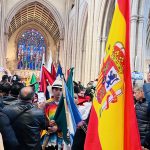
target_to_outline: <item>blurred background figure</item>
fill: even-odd
[[[136,112],[137,119],[138,125],[140,136],[141,141],[141,145],[143,145],[143,142],[147,133],[150,131],[150,121],[148,111],[148,103],[145,98],[144,95],[143,89],[142,87],[138,87],[138,86],[134,88],[134,96],[136,100],[135,108]]]

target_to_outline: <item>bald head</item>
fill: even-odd
[[[21,95],[19,95],[21,100],[28,100],[26,101],[31,100],[32,100],[34,96],[34,92],[32,87],[25,87],[21,89],[20,94]]]

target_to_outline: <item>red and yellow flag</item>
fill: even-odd
[[[130,55],[129,46],[129,0],[117,0],[113,18],[107,43],[103,63],[99,77],[97,87],[96,98],[94,99],[89,122],[85,144],[85,150],[141,150],[140,140],[138,130],[133,100],[131,80],[130,64],[130,60],[129,55]]]

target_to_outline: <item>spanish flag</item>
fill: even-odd
[[[116,4],[113,18],[108,39],[106,46],[104,60],[103,58],[103,63],[99,77],[96,92],[96,97],[93,101],[93,105],[91,111],[89,123],[84,146],[85,150],[141,150],[140,140],[135,112],[134,107],[132,90],[131,79],[130,63],[129,38],[129,7],[129,0],[117,0]]]

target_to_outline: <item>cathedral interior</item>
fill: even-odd
[[[85,84],[97,78],[99,73],[104,54],[105,47],[115,7],[115,0],[1,0],[0,3],[0,67],[8,68],[12,74],[17,74],[21,76],[22,80],[26,80],[34,72],[39,79],[40,75],[40,70],[43,63],[48,69],[52,61],[56,68],[60,62],[65,73],[71,67],[75,67],[74,76],[74,81],[80,81]],[[131,70],[145,73],[149,71],[150,57],[150,0],[131,0],[130,37],[130,48]]]

